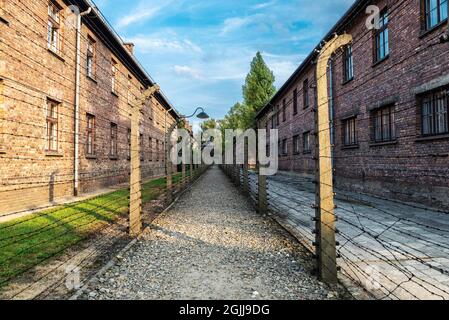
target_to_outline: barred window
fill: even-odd
[[[288,155],[288,141],[287,139],[283,139],[282,142],[282,155]]]
[[[286,109],[287,109],[286,99],[283,99],[283,104],[282,113],[283,117],[283,121],[284,123],[287,119]]]
[[[425,25],[425,30],[429,30],[441,23],[448,18],[448,0],[423,0],[424,17]]]
[[[94,156],[96,152],[95,147],[95,116],[91,115],[92,114],[87,114],[87,118],[86,137],[86,154],[89,156]]]
[[[300,152],[300,137],[301,136],[297,135],[293,137],[293,151],[296,155],[297,154]]]
[[[47,100],[47,115],[46,119],[47,127],[47,151],[52,151],[54,152],[58,151],[58,109],[59,103],[52,100]]]
[[[378,62],[386,58],[389,54],[389,30],[388,26],[389,22],[389,15],[388,10],[383,10],[380,15],[380,29],[376,30],[375,37],[375,62]]]
[[[128,146],[127,153],[127,158],[130,159],[131,159],[131,129],[128,129],[127,132],[127,142]]]
[[[354,78],[354,74],[353,55],[352,47],[353,46],[349,45],[345,47],[344,52],[344,56],[343,60],[344,64],[343,69],[344,67],[344,81],[347,82],[353,79]]]
[[[310,130],[309,132],[305,132],[303,135],[303,151],[306,153],[311,151],[311,143],[310,139],[311,135]]]
[[[293,113],[295,116],[298,112],[298,93],[297,89],[294,89],[293,94]]]
[[[356,121],[356,117],[352,117],[343,121],[343,143],[345,146],[349,146],[356,145],[357,143]]]
[[[117,85],[117,78],[116,80],[118,68],[117,65],[118,65],[117,63],[113,58],[111,61],[111,92],[115,94],[117,94],[117,88],[116,83]]]
[[[150,136],[149,139],[149,161],[153,161],[153,140]]]
[[[374,142],[382,142],[395,140],[396,136],[395,135],[395,127],[394,110],[394,106],[389,106],[373,111],[373,133]]]
[[[308,108],[309,106],[309,82],[307,78],[303,83],[303,98],[304,108]]]
[[[449,95],[446,89],[430,93],[423,97],[422,102],[421,116],[422,122],[422,136],[429,136],[449,133],[448,107],[448,103]]]
[[[110,156],[113,157],[117,157],[117,145],[118,133],[118,129],[117,124],[113,123],[111,123],[110,126]]]

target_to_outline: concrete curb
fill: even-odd
[[[116,258],[112,258],[109,262],[96,273],[89,278],[80,289],[67,300],[71,301],[78,300],[81,295],[86,291],[88,287],[92,284],[94,280],[100,277],[104,274],[116,264]],[[158,216],[164,214],[170,210],[179,200],[185,193],[193,188],[207,171],[207,170],[199,177],[189,186],[180,193],[177,196],[171,204],[161,212]],[[138,237],[134,239],[129,243],[121,250],[119,252],[116,256],[121,256],[132,248],[138,241],[141,237],[142,234],[150,228],[150,226],[147,226]]]

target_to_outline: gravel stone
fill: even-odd
[[[164,300],[175,299],[230,299],[234,300],[259,299],[275,300],[280,299],[300,300],[305,299],[338,299],[339,294],[322,285],[311,273],[311,258],[300,244],[283,229],[269,218],[257,214],[251,204],[217,167],[213,167],[169,210],[158,217],[144,233],[141,238],[128,252],[116,257],[120,263],[116,264],[97,281],[93,281],[87,297],[82,295],[81,299],[124,299],[129,300],[160,299]]]

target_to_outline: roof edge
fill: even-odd
[[[258,119],[261,117],[277,98],[282,95],[285,91],[309,65],[317,55],[317,52],[320,48],[320,46],[323,41],[328,41],[336,33],[342,30],[351,18],[359,13],[361,9],[365,4],[371,2],[368,0],[357,0],[345,13],[324,37],[308,56],[305,59],[294,72],[287,80],[270,100],[268,104],[263,107],[256,115],[255,118]]]

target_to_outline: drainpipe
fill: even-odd
[[[80,96],[80,80],[81,48],[81,21],[82,17],[91,13],[93,8],[89,7],[86,11],[81,13],[77,16],[76,37],[76,71],[75,94],[75,108],[74,112],[75,114],[74,118],[75,120],[74,128],[75,126],[74,143],[74,197],[78,196],[79,184],[79,118]]]

